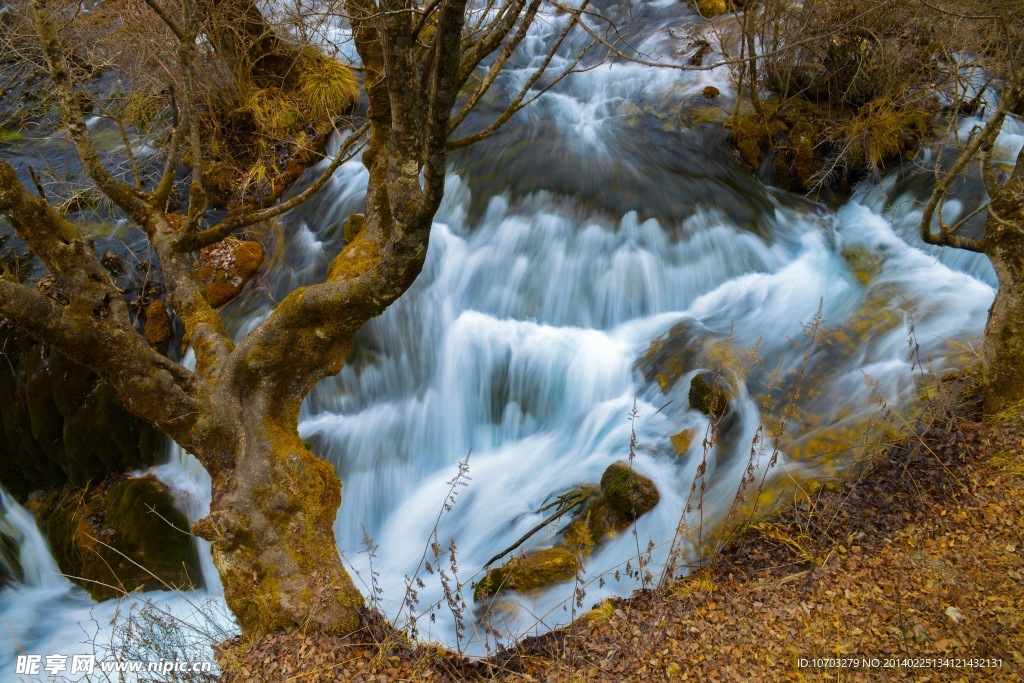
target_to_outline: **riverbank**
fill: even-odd
[[[525,640],[512,650],[484,661],[468,662],[433,647],[409,647],[398,638],[275,636],[223,655],[224,681],[398,681],[402,680],[621,681],[915,680],[919,681],[1024,680],[1024,409],[991,426],[980,423],[978,394],[968,379],[943,386],[915,430],[865,466],[858,476],[810,493],[794,492],[793,503],[773,518],[747,527],[706,569],[661,591],[605,602],[567,628]],[[830,666],[840,658],[849,669]]]

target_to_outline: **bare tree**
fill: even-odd
[[[0,278],[0,314],[41,341],[92,369],[120,393],[127,409],[158,428],[198,458],[213,478],[211,513],[192,529],[211,542],[229,606],[248,635],[297,628],[349,633],[359,627],[364,602],[339,558],[332,525],[341,501],[339,480],[332,466],[309,451],[296,432],[300,403],[318,380],[340,372],[357,330],[405,292],[423,268],[432,220],[442,198],[448,152],[489,136],[522,107],[580,15],[568,20],[532,76],[492,123],[458,140],[452,134],[495,82],[538,14],[542,0],[493,0],[471,8],[465,0],[346,0],[342,5],[360,58],[368,110],[322,175],[294,198],[266,209],[237,209],[211,228],[204,225],[208,196],[203,181],[204,142],[201,133],[198,64],[202,35],[223,60],[259,72],[261,79],[285,78],[294,48],[248,1],[146,0],[174,49],[174,62],[161,58],[176,86],[162,172],[151,182],[130,183],[108,168],[89,131],[80,106],[84,84],[76,77],[64,36],[75,21],[77,3],[31,0],[28,10],[57,100],[61,119],[85,169],[100,191],[146,234],[162,273],[168,309],[180,320],[197,361],[194,372],[167,358],[148,344],[126,300],[75,225],[44,199],[23,187],[11,166],[0,160],[0,212],[55,279],[66,304],[16,281]],[[263,322],[237,342],[231,338],[193,268],[194,253],[244,228],[280,215],[314,194],[340,165],[361,147],[369,178],[365,214],[350,216],[349,240],[331,264],[325,281],[290,292]],[[184,159],[192,166],[188,195],[172,213],[176,169]],[[213,15],[235,13],[231,33]]]

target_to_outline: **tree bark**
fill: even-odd
[[[193,531],[211,542],[214,562],[220,574],[227,603],[245,633],[258,636],[277,631],[307,630],[340,634],[353,633],[360,628],[364,600],[342,564],[333,531],[333,523],[341,502],[341,484],[331,464],[315,456],[303,445],[294,423],[284,424],[265,414],[265,401],[236,401],[239,431],[233,449],[234,465],[214,473],[211,514],[193,525]]]
[[[993,417],[1024,401],[1024,239],[1020,236],[1024,230],[1024,183],[1020,180],[1012,180],[1004,186],[993,200],[985,230],[984,247],[998,277],[998,289],[985,327],[983,373],[984,399],[984,412],[987,417]]]

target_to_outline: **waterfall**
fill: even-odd
[[[731,92],[728,71],[657,71],[618,62],[568,79],[514,119],[500,134],[453,159],[423,272],[407,294],[363,329],[342,373],[318,384],[301,408],[300,434],[336,468],[345,486],[335,528],[340,549],[369,595],[376,581],[383,611],[399,621],[407,583],[431,539],[456,544],[460,579],[467,580],[493,555],[543,520],[539,508],[566,489],[597,481],[607,466],[628,456],[632,428],[639,439],[633,466],[658,484],[662,501],[629,532],[614,538],[586,559],[587,607],[608,595],[627,595],[640,584],[619,570],[653,541],[652,566],[658,569],[681,518],[699,464],[708,420],[679,400],[672,402],[634,368],[652,341],[683,320],[742,351],[756,346],[763,362],[736,386],[734,439],[712,447],[703,516],[711,524],[727,512],[744,471],[761,414],[762,382],[775,366],[789,372],[804,362],[792,344],[820,311],[826,327],[839,332],[828,351],[807,363],[808,408],[826,425],[854,423],[875,411],[879,400],[898,406],[914,398],[919,359],[936,371],[957,363],[962,344],[980,337],[994,284],[990,266],[978,255],[931,249],[915,238],[921,190],[902,184],[898,172],[862,189],[836,210],[764,187],[736,167],[720,129],[683,119],[695,107],[719,108],[698,98],[706,84]],[[56,575],[43,538],[26,512],[3,493],[4,521],[19,535],[24,582],[0,593],[0,625],[15,637],[0,649],[0,679],[9,675],[16,652],[81,652],[81,626],[111,618],[117,604],[92,605],[82,591]],[[322,278],[341,245],[341,227],[349,213],[360,211],[368,176],[358,160],[344,164],[318,196],[279,221],[283,236],[275,268],[225,311],[227,326],[238,337],[255,327],[287,291]],[[567,623],[571,616],[572,583],[503,605],[501,627],[516,637]],[[209,479],[191,456],[173,447],[167,463],[153,470],[174,492],[192,520],[209,508]],[[660,2],[636,7],[649,21],[644,46],[674,55],[686,42],[675,37],[679,3]],[[438,580],[420,571],[419,610],[442,604],[420,627],[421,635],[454,645],[455,627]],[[512,87],[522,79],[566,17],[552,14],[539,23],[504,77]],[[795,452],[782,452],[778,469],[815,477],[821,465]],[[451,481],[470,451],[468,477],[450,511],[443,511]],[[203,545],[205,590],[193,596],[219,596],[219,581]],[[1000,145],[1007,155],[1024,140],[1019,122],[1009,121]],[[677,454],[668,438],[686,428],[699,435],[688,450]],[[551,544],[558,527],[547,527],[525,544],[526,550]],[[470,616],[469,653],[484,651],[475,615]],[[184,596],[151,593],[164,605],[183,605]],[[373,559],[363,549],[364,530],[377,546]],[[907,356],[911,320],[918,358]],[[635,399],[639,417],[628,420]]]

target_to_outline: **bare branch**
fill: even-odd
[[[171,31],[179,41],[183,42],[186,40],[185,35],[178,23],[162,8],[156,0],[145,0],[146,4],[154,11]]]
[[[369,128],[369,124],[363,124],[345,140],[335,157],[325,170],[303,191],[287,201],[261,210],[231,214],[215,226],[201,232],[183,235],[179,240],[176,247],[180,251],[193,251],[222,240],[229,236],[233,231],[274,218],[296,207],[310,198],[325,185],[339,167],[354,156],[356,143],[361,141]]]
[[[146,196],[115,178],[104,165],[94,144],[75,96],[74,86],[57,33],[51,21],[50,13],[44,6],[43,0],[31,0],[36,27],[52,81],[57,89],[61,116],[66,125],[79,157],[90,176],[107,196],[133,218],[147,214],[148,208],[144,202]]]
[[[449,151],[459,149],[476,143],[490,136],[504,125],[517,112],[532,102],[536,100],[536,96],[525,102],[526,97],[536,82],[543,76],[562,43],[577,25],[582,23],[580,17],[589,4],[590,0],[584,0],[579,10],[575,13],[549,49],[542,62],[527,80],[513,100],[499,116],[489,126],[478,132],[448,143],[447,147]],[[584,50],[556,81],[574,69],[583,57]]]
[[[1009,111],[1019,99],[1024,88],[1024,71],[1018,71],[1013,81],[1008,83],[996,109],[983,127],[974,130],[966,143],[960,147],[959,153],[948,171],[941,173],[936,168],[937,184],[923,210],[920,226],[921,238],[925,243],[940,246],[949,246],[981,252],[982,242],[955,234],[953,230],[941,220],[941,209],[953,184],[978,157],[984,158],[992,148]],[[939,234],[932,232],[932,222],[937,213],[939,217]],[[990,183],[994,184],[994,177],[986,179],[986,186]]]

